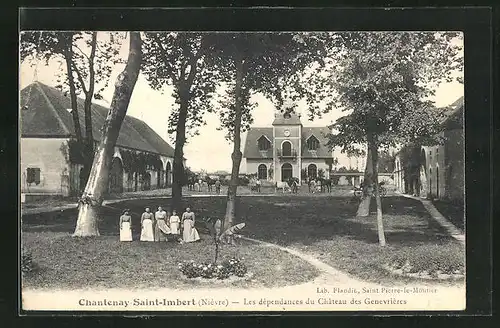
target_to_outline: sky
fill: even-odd
[[[184,150],[187,161],[187,166],[196,171],[203,169],[209,172],[220,170],[231,172],[231,162],[232,144],[224,138],[224,131],[217,131],[220,122],[216,114],[207,114],[205,118],[207,124],[199,129],[200,135],[189,138]],[[168,87],[162,92],[154,90],[150,87],[144,76],[140,74],[131,98],[127,114],[140,119],[146,123],[171,145],[175,146],[173,136],[168,134],[168,118],[174,103],[170,93],[172,89]],[[43,60],[34,65],[23,63],[20,67],[20,90],[36,81],[52,86],[57,85],[57,72],[64,68],[59,61],[51,61],[47,66]],[[254,100],[259,104],[253,113],[254,121],[253,127],[271,126],[276,109],[274,105],[262,95],[255,95]],[[464,94],[463,85],[457,82],[440,84],[433,99],[438,107],[449,105]],[[104,100],[94,102],[109,108],[114,90],[114,83],[118,75],[124,69],[124,64],[116,64],[112,72],[109,85],[103,93]],[[340,110],[333,110],[328,114],[324,115],[322,119],[317,119],[310,121],[302,114],[302,122],[304,126],[326,126],[345,114]],[[349,159],[338,151],[334,152],[339,161],[339,166],[360,166],[364,164],[359,161]],[[125,39],[121,47],[119,56],[126,59],[128,52],[128,39]],[[106,38],[107,32],[99,32],[99,39]],[[306,113],[304,106],[299,106],[298,111]],[[246,133],[242,137],[242,152],[245,142]],[[244,163],[242,163],[241,172],[246,170]]]

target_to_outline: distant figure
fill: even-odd
[[[186,211],[183,213],[182,218],[183,237],[183,241],[187,243],[190,242],[194,242],[200,240],[200,238],[198,232],[195,227],[195,216],[193,212],[191,212],[190,208],[186,208]]]
[[[198,183],[199,185],[199,190],[197,190],[201,192],[202,191],[203,181],[202,179],[199,179]]]
[[[168,216],[167,212],[164,211],[161,206],[160,206],[155,214],[155,220],[156,222],[154,232],[155,232],[154,237],[155,241],[159,242],[160,241],[166,241],[167,239],[167,235],[170,234],[170,229],[167,224],[167,220]]]
[[[221,189],[221,185],[220,180],[216,180],[215,185],[217,195],[218,194],[220,194]]]
[[[129,214],[129,210],[127,209],[121,214],[119,225],[120,223],[120,241],[132,241],[131,222],[131,217]]]
[[[153,221],[154,217],[152,212],[151,214],[149,207],[146,207],[144,212],[141,217],[141,232],[140,241],[154,241]]]
[[[180,233],[180,219],[178,215],[177,214],[176,210],[173,210],[172,215],[169,219],[171,233],[177,240]]]
[[[260,179],[257,179],[256,183],[257,191],[258,192],[262,191],[261,190],[261,183]]]

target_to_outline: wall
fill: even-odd
[[[447,170],[445,177],[446,187],[445,197],[454,200],[464,200],[465,167],[464,132],[462,129],[455,129],[444,132],[447,139],[445,150],[445,163]]]
[[[268,170],[269,170],[269,168],[273,162],[273,160],[271,159],[246,159],[246,173],[249,174],[257,174],[258,170],[258,166],[261,164],[265,164]],[[273,170],[273,177],[275,173],[274,167]],[[271,179],[268,174],[268,180],[272,180]]]
[[[20,153],[20,163],[21,193],[37,193],[58,194],[67,195],[69,192],[69,184],[65,183],[65,179],[62,175],[65,168],[69,180],[69,167],[65,157],[61,151],[61,146],[68,140],[61,138],[21,138]],[[28,185],[26,181],[27,168],[40,168],[40,185],[33,184]]]

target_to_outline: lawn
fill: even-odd
[[[196,280],[190,280],[183,277],[177,268],[177,264],[185,260],[193,260],[198,263],[213,261],[214,252],[213,245],[208,237],[199,242],[181,245],[175,242],[162,243],[142,242],[137,241],[129,243],[119,242],[117,237],[109,235],[92,238],[73,238],[65,233],[43,232],[24,232],[22,238],[24,247],[31,250],[33,258],[38,268],[23,279],[23,288],[55,288],[60,289],[91,288],[137,288],[146,289],[173,288],[218,287],[221,283],[211,284]],[[305,283],[315,278],[319,273],[316,269],[306,262],[287,253],[253,243],[242,241],[238,247],[229,246],[222,248],[220,255],[222,259],[235,256],[242,258],[248,269],[249,279],[232,281],[224,286],[246,287],[275,287]],[[290,275],[289,272],[300,272],[300,275]]]
[[[464,204],[459,202],[454,203],[454,202],[443,200],[434,200],[433,203],[440,213],[451,222],[464,233],[465,227],[465,216],[464,212],[465,212]]]
[[[384,265],[403,259],[409,259],[424,267],[427,263],[440,262],[449,262],[463,270],[465,247],[449,236],[429,215],[419,201],[401,197],[388,197],[383,199],[384,221],[388,246],[383,248],[379,247],[376,229],[376,219],[374,215],[364,218],[357,218],[352,215],[356,213],[357,203],[348,197],[312,197],[286,195],[270,197],[244,197],[238,198],[237,222],[246,222],[242,235],[302,250],[337,268],[363,280],[387,284],[395,284],[416,279],[393,276],[384,269]],[[98,238],[99,243],[103,240],[114,245],[112,249],[117,250],[106,258],[125,252],[135,253],[134,249],[140,250],[142,246],[133,247],[118,251],[124,247],[131,247],[117,242],[117,225],[119,208],[130,208],[133,213],[133,233],[138,234],[139,215],[145,206],[168,206],[169,199],[145,199],[141,200],[124,201],[103,209],[100,229],[103,237]],[[72,232],[75,226],[76,210],[71,209],[52,214],[31,215],[23,217],[23,230],[33,234],[32,243],[43,243],[42,232]],[[199,218],[208,216],[213,217],[223,217],[225,209],[225,198],[221,197],[185,199],[183,207],[190,206]],[[291,264],[300,260],[296,258],[290,258],[290,262],[281,279],[278,273],[276,280],[299,280],[305,276],[309,279],[315,275],[297,270]],[[255,250],[262,251],[254,246],[241,247],[241,252],[247,252],[246,259],[258,258],[261,264],[276,261],[266,259],[259,253],[252,254]],[[48,236],[45,244],[47,248],[56,247],[64,248],[67,243],[79,243],[70,239],[61,239],[60,246]],[[194,252],[182,255],[190,259],[188,255],[204,251],[210,252],[208,247],[202,247]],[[155,264],[155,270],[159,270],[153,256],[150,261]],[[258,264],[249,263],[249,267],[257,268]],[[124,256],[115,256],[117,261]],[[153,248],[158,246],[151,244]],[[301,271],[303,265],[299,265]]]

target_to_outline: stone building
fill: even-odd
[[[318,172],[321,168],[325,173],[325,177],[328,178],[333,164],[333,152],[325,145],[328,139],[326,135],[330,133],[330,129],[326,127],[306,127],[302,125],[299,115],[292,111],[283,114],[277,113],[271,127],[253,127],[248,131],[242,159],[246,162],[246,174],[257,174],[258,179],[275,182],[284,181],[291,177],[295,177],[302,181],[304,176],[301,172],[305,169],[307,177],[314,178],[318,176]]]
[[[79,163],[72,163],[68,153],[71,142],[75,137],[74,126],[72,118],[70,99],[59,90],[41,83],[36,82],[21,90],[20,96],[20,177],[21,191],[23,200],[40,197],[78,195],[82,188],[81,176],[83,165]],[[118,193],[129,191],[162,188],[170,185],[172,180],[172,169],[174,152],[173,148],[156,133],[145,122],[127,115],[122,125],[115,149],[110,175],[108,193]],[[156,159],[158,163],[154,168],[149,166],[145,173],[138,174],[127,172],[124,158],[128,156],[139,156]],[[96,143],[100,140],[102,127],[109,109],[93,103],[92,108],[93,136]],[[83,99],[78,99],[78,108],[80,123],[84,134],[84,114]]]
[[[464,200],[465,167],[464,100],[463,96],[448,107],[441,134],[444,141],[441,145],[429,147],[421,147],[413,151],[412,157],[417,159],[413,169],[406,166],[400,152],[396,155],[395,164],[395,180],[397,189],[402,192],[419,194],[421,197],[434,198],[441,198],[460,201]],[[417,186],[412,188],[409,181],[415,181]]]

